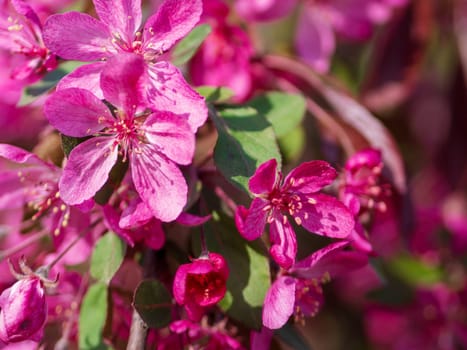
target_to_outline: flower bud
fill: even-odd
[[[42,338],[43,330],[46,318],[47,307],[43,285],[43,282],[37,277],[32,275],[18,281],[0,295],[0,340],[6,343],[19,342],[25,340],[31,340],[38,341]]]

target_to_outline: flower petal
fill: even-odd
[[[158,152],[156,148],[151,145],[145,145],[140,148],[140,152],[131,152],[131,168],[132,176],[135,187],[141,198],[152,211],[154,216],[160,220],[166,222],[173,221],[180,215],[187,200],[187,184],[180,170],[173,161],[168,159]]]
[[[115,139],[112,137],[95,137],[80,144],[73,149],[70,154],[59,183],[60,195],[64,202],[70,205],[79,204],[88,199],[92,198],[95,194],[106,182],[110,171],[117,160],[118,152],[118,148],[113,145]]]
[[[195,137],[185,116],[162,111],[156,111],[148,117],[143,126],[147,138],[149,142],[157,146],[158,150],[170,159],[179,164],[187,165],[191,163],[193,158],[195,146]]]
[[[243,237],[248,240],[253,240],[259,238],[264,231],[264,228],[266,224],[268,213],[265,209],[270,203],[260,198],[255,198],[252,202],[249,209],[247,209],[241,206],[238,206],[235,216],[235,220],[237,228]]]
[[[149,247],[154,250],[159,250],[164,246],[165,240],[165,234],[162,227],[161,221],[154,219],[140,229],[143,233],[145,238],[144,239],[145,244]]]
[[[294,217],[296,222],[300,224],[309,231],[322,236],[337,238],[345,238],[349,236],[354,227],[354,219],[348,208],[341,202],[335,198],[324,194],[312,194],[314,195],[301,196],[300,201],[302,204],[302,208],[294,213]]]
[[[292,227],[285,216],[282,216],[278,211],[274,215],[273,220],[270,225],[270,240],[272,245],[269,252],[278,265],[285,269],[289,269],[294,264],[297,251],[297,245],[295,233]]]
[[[143,38],[145,49],[153,51],[158,54],[168,50],[180,39],[190,32],[198,22],[202,11],[202,0],[186,0],[182,1],[176,0],[166,0],[160,7],[157,12],[148,19],[144,27]]]
[[[79,67],[64,77],[58,82],[57,86],[57,90],[63,90],[69,88],[79,88],[87,90],[93,93],[100,100],[104,99],[104,96],[100,86],[100,79],[101,73],[106,64],[105,62],[94,62],[96,63],[87,64]]]
[[[86,14],[78,12],[72,11],[62,14],[56,14],[49,17],[44,24],[43,39],[46,47],[62,58],[71,60],[92,61],[110,57],[117,52],[111,41],[112,37],[106,25],[94,18]]]
[[[250,179],[248,184],[251,192],[258,195],[271,193],[277,181],[277,160],[273,158],[270,160],[263,163],[259,166],[254,174]]]
[[[165,110],[177,114],[185,114],[193,132],[207,120],[207,108],[204,98],[190,87],[179,70],[174,66],[168,62],[164,61],[148,65],[149,83],[149,87],[146,92],[148,102],[158,110]]]
[[[76,88],[71,88],[57,91],[51,95],[46,101],[44,107],[44,113],[51,124],[61,132],[66,135],[76,137],[82,137],[89,136],[99,131],[105,127],[105,122],[111,123],[113,119],[107,106],[93,94],[87,90]]]
[[[315,5],[311,6],[305,5],[303,10],[299,18],[296,39],[296,43],[297,49],[302,58],[310,64],[315,69],[321,73],[326,73],[329,69],[330,58],[335,49],[335,39],[332,27],[327,15],[320,7]]]
[[[126,43],[131,44],[133,41],[135,32],[140,28],[142,16],[141,11],[141,0],[94,0],[94,5],[97,13],[101,21],[110,29],[113,36],[117,38],[122,38]]]
[[[306,193],[312,193],[317,192],[334,181],[337,176],[336,170],[327,162],[319,160],[305,162],[292,170],[287,176],[284,181],[284,186],[283,184],[284,191]]]
[[[194,227],[199,226],[205,223],[211,219],[213,215],[199,216],[188,213],[182,212],[176,220],[177,223],[188,227]]]
[[[264,326],[271,329],[278,329],[282,327],[293,313],[295,301],[295,297],[296,279],[288,276],[280,276],[271,286],[267,293],[265,298],[262,316]]]

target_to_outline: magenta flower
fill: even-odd
[[[263,310],[263,325],[270,329],[280,329],[294,312],[297,318],[303,318],[309,316],[314,316],[320,309],[324,301],[321,285],[332,278],[362,267],[367,264],[368,260],[366,255],[358,252],[346,251],[342,250],[349,242],[339,242],[330,245],[317,251],[306,258],[298,262],[286,272],[281,273],[271,286],[266,295]]]
[[[19,342],[27,339],[38,341],[42,338],[43,330],[47,313],[47,306],[45,296],[43,283],[39,277],[32,275],[18,281],[12,286],[4,291],[0,296],[0,340],[6,343]]]
[[[143,59],[139,56],[128,54],[111,60],[102,73],[100,85],[106,101],[116,107],[110,110],[106,104],[88,90],[77,88],[61,89],[49,97],[44,106],[44,111],[51,124],[64,134],[75,137],[95,136],[83,142],[73,149],[64,168],[59,185],[61,198],[70,205],[82,203],[91,198],[106,183],[110,171],[117,161],[120,154],[124,161],[129,159],[134,186],[143,201],[151,210],[154,216],[162,221],[173,221],[181,212],[187,200],[187,184],[177,164],[187,165],[191,163],[194,151],[194,133],[191,129],[187,115],[179,115],[164,111],[149,110],[142,104],[138,88],[140,77],[144,69]]]
[[[22,0],[11,0],[11,6],[8,6],[0,11],[0,48],[9,51],[10,53],[23,56],[24,61],[11,72],[12,77],[19,80],[26,79],[34,79],[46,72],[56,68],[57,64],[56,58],[45,46],[42,39],[42,26],[37,15],[31,7]]]
[[[207,119],[207,109],[203,98],[187,84],[179,70],[161,56],[190,31],[198,21],[202,10],[201,0],[166,0],[157,12],[148,19],[143,29],[139,31],[142,17],[140,0],[93,0],[100,21],[84,13],[72,12],[50,16],[44,25],[44,40],[48,48],[62,58],[83,61],[96,61],[96,63],[80,67],[69,75],[59,88],[76,87],[89,89],[99,87],[99,77],[108,60],[113,57],[126,53],[137,55],[144,59],[146,81],[143,85],[145,92],[144,96],[153,106],[179,114],[185,113],[190,114],[189,124],[194,132]],[[92,90],[99,97],[101,92]]]
[[[173,284],[173,291],[176,302],[181,305],[184,305],[190,320],[199,321],[203,315],[206,308],[219,302],[224,296],[226,292],[226,282],[229,274],[229,270],[226,261],[220,254],[214,253],[209,253],[208,255],[195,259],[190,263],[181,265],[176,272]]]
[[[305,229],[316,234],[334,238],[347,238],[354,226],[353,217],[344,204],[333,197],[318,192],[323,188],[333,182],[337,175],[336,171],[325,161],[312,161],[304,163],[291,171],[282,182],[282,173],[277,173],[277,163],[274,158],[261,165],[250,179],[249,184],[249,189],[255,196],[249,209],[239,206],[236,213],[235,219],[238,230],[245,239],[252,240],[258,238],[264,230],[266,223],[270,223],[271,256],[282,267],[286,269],[291,267],[294,263],[297,250],[297,246],[295,234],[286,214],[290,215],[298,225],[302,225]]]

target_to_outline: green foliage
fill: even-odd
[[[226,102],[234,96],[234,92],[229,88],[225,87],[205,86],[196,87],[196,91],[202,96],[206,98],[206,102],[215,103],[219,103]]]
[[[311,350],[307,343],[307,342],[299,332],[295,326],[287,322],[282,328],[275,331],[275,332],[281,339],[285,343],[289,345],[292,349],[297,350]]]
[[[75,69],[84,64],[83,62],[72,61],[68,61],[63,63],[56,69],[46,74],[42,79],[35,83],[24,88],[22,95],[18,103],[18,106],[24,106],[29,104],[33,102],[40,97],[43,96],[53,88],[56,86],[60,79],[71,72]]]
[[[107,317],[108,301],[108,292],[107,285],[100,282],[91,286],[88,290],[81,305],[79,320],[79,349],[84,350],[102,350],[107,348],[103,342],[103,331]]]
[[[179,66],[184,64],[188,62],[196,52],[199,47],[205,39],[211,32],[212,28],[207,24],[202,24],[197,26],[182,40],[175,47],[173,52],[172,61],[175,65]]]
[[[305,147],[306,143],[306,132],[303,126],[299,125],[291,131],[277,139],[282,155],[284,159],[284,163],[293,163],[298,161]]]
[[[122,263],[125,255],[126,246],[122,240],[117,235],[112,232],[108,232],[97,241],[91,259],[90,273],[92,277],[107,285],[108,285]]]
[[[289,133],[301,123],[305,115],[306,109],[306,102],[302,95],[295,94],[291,94],[279,92],[270,92],[259,96],[248,102],[247,105],[254,108],[270,122],[277,136],[278,137],[282,137]]]
[[[210,116],[216,127],[218,132],[218,140],[214,152],[214,158],[216,165],[221,172],[228,180],[241,189],[248,192],[248,181],[260,164],[273,158],[277,158],[279,165],[281,162],[281,156],[276,141],[275,135],[270,123],[252,107],[235,107],[231,106],[222,109],[217,112],[210,108]]]
[[[391,260],[388,265],[388,270],[394,275],[406,283],[412,286],[429,286],[441,282],[443,278],[443,273],[440,267],[436,265],[430,265],[420,260],[413,256],[407,255],[401,255],[396,258]]]
[[[148,327],[155,328],[161,328],[167,326],[171,320],[171,315],[172,299],[170,294],[163,284],[157,280],[151,279],[153,280],[143,280],[138,286],[135,292],[133,300],[133,305]]]

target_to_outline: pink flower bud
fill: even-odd
[[[43,328],[45,323],[47,308],[42,280],[35,276],[31,276],[18,281],[0,295],[0,340],[6,343],[17,342],[29,339],[31,340],[38,341],[42,338]]]
[[[191,263],[181,265],[177,271],[175,277],[173,287],[174,296],[178,304],[184,305],[189,317],[194,320],[199,320],[203,314],[205,308],[215,304],[221,300],[224,296],[226,291],[226,283],[229,272],[225,259],[221,255],[214,253],[209,253],[208,257],[196,259]]]

